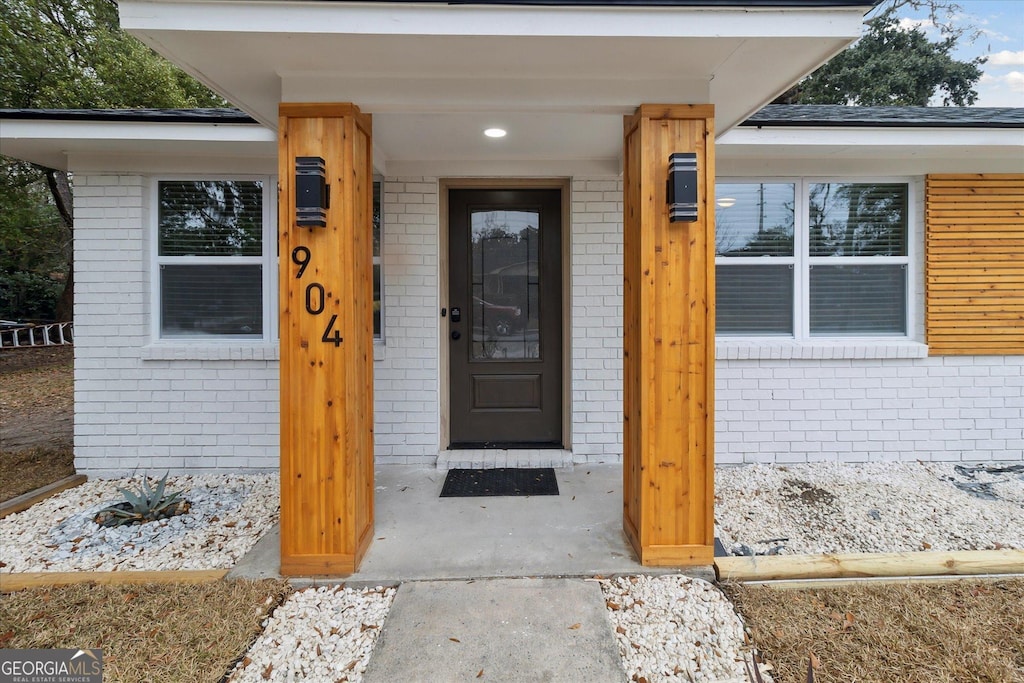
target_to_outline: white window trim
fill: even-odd
[[[196,174],[154,175],[150,180],[149,234],[150,284],[150,343],[141,354],[144,360],[273,360],[278,359],[278,314],[277,213],[277,176],[241,174]],[[159,183],[166,181],[263,181],[263,256],[221,257],[160,257],[159,252]],[[263,335],[249,338],[205,336],[199,337],[161,337],[161,309],[160,266],[167,263],[182,264],[196,263],[207,264],[262,264],[263,310]]]
[[[377,242],[379,246],[378,254],[372,257],[372,265],[378,267],[380,275],[380,334],[373,337],[373,343],[375,347],[386,347],[385,302],[385,288],[384,243],[385,227],[384,198],[386,187],[385,178],[381,175],[374,174],[371,181],[379,184],[379,234]],[[381,352],[375,349],[375,355]]]
[[[794,336],[716,335],[716,357],[723,359],[858,358],[918,358],[927,356],[927,345],[914,338],[917,327],[917,309],[915,298],[918,280],[918,223],[917,184],[911,176],[825,176],[775,177],[757,176],[743,177],[732,176],[716,178],[716,184],[790,183],[794,185],[794,256],[772,257],[772,263],[791,264],[794,269]],[[889,183],[907,185],[907,255],[898,257],[869,256],[851,257],[810,257],[809,252],[809,185],[818,183]],[[906,267],[906,334],[823,336],[810,334],[810,297],[809,266],[816,264],[841,264],[900,264]],[[716,257],[715,264],[767,263],[761,257]]]

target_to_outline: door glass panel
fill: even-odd
[[[538,210],[473,210],[471,216],[472,360],[532,360],[540,358],[540,286],[538,256],[540,219]]]

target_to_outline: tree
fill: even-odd
[[[70,233],[50,198],[50,192],[44,179],[36,169],[27,164],[13,162],[0,165],[0,319],[16,318],[51,319],[55,317],[55,305],[61,292],[70,253]]]
[[[182,108],[226,106],[225,101],[119,28],[115,0],[4,0],[0,20],[0,108]],[[72,179],[67,173],[1,158],[0,176],[11,183],[0,192],[0,246],[19,242],[18,234],[42,223],[22,223],[15,217],[30,214],[34,207],[62,220],[69,234],[72,229]],[[72,266],[67,236],[55,238],[49,244],[34,242],[34,257],[14,262],[6,258],[0,261],[0,273],[8,283],[31,274],[47,273],[54,254],[67,250],[65,286],[54,314],[61,319],[71,319]],[[49,200],[40,205],[39,187],[49,188]]]
[[[974,88],[982,74],[980,67],[985,61],[984,57],[961,62],[950,55],[965,32],[939,20],[938,12],[942,9],[953,11],[957,6],[933,0],[929,5],[933,24],[939,28],[943,37],[933,43],[919,27],[902,28],[897,15],[898,8],[908,4],[916,8],[926,3],[903,0],[885,6],[880,13],[865,22],[866,31],[858,42],[835,57],[777,99],[774,103],[795,104],[829,104],[871,106],[927,106],[934,96],[941,95],[944,106],[964,106],[973,104],[979,95]]]

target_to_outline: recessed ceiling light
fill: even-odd
[[[724,208],[728,208],[733,206],[736,202],[736,199],[731,197],[723,197],[716,200],[717,205]]]
[[[489,128],[484,131],[484,135],[491,138],[504,138],[507,134],[507,130],[500,128]]]

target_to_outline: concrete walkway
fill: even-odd
[[[412,582],[400,586],[363,678],[365,683],[482,681],[518,683],[533,681],[556,681],[598,683],[621,683],[626,679],[598,583],[574,579],[493,579],[476,581]]]

